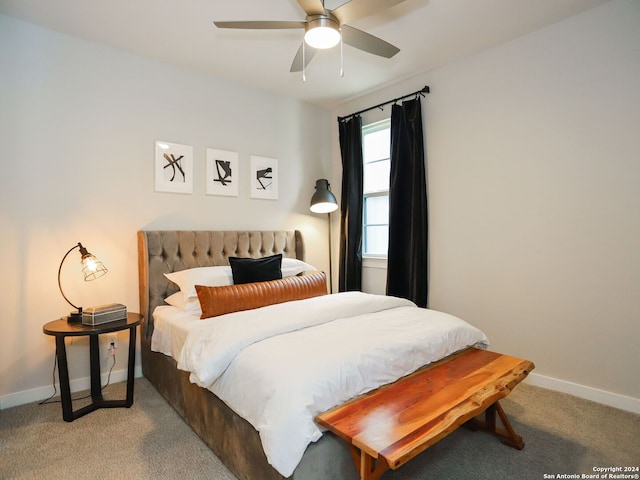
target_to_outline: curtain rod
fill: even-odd
[[[394,99],[359,111],[342,117],[338,116],[338,121],[340,122],[360,114],[377,108],[381,108],[386,105],[397,102],[416,95],[423,95],[430,92],[429,86],[425,86],[420,90]]]

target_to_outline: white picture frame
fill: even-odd
[[[251,191],[250,198],[278,200],[278,160],[272,158],[252,155],[250,159],[251,167],[250,173],[251,179],[250,185]]]
[[[193,192],[193,147],[191,146],[161,141],[155,141],[155,190],[160,192],[187,193],[189,194]]]
[[[239,172],[239,156],[237,152],[228,151],[219,149],[207,148],[206,155],[206,195],[238,196],[240,179]]]

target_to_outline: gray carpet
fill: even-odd
[[[136,381],[134,405],[129,409],[105,409],[96,411],[71,423],[62,421],[60,404],[29,404],[0,411],[0,479],[186,479],[236,480],[233,476],[200,440],[143,377]],[[524,439],[526,446],[521,452],[502,445],[498,439],[482,432],[474,432],[461,428],[397,471],[384,473],[382,480],[516,479],[535,480],[566,474],[571,475],[592,474],[594,467],[640,466],[640,416],[548,390],[521,384],[509,397],[501,402],[515,429]],[[124,383],[108,386],[104,392],[105,399],[124,397]],[[74,402],[74,409],[83,404]]]

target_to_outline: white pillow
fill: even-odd
[[[196,315],[201,315],[202,313],[201,306],[198,297],[190,297],[185,299],[182,292],[176,292],[165,299],[166,303],[179,309],[184,312]]]
[[[211,286],[224,286],[233,285],[233,274],[230,266],[213,266],[209,267],[198,267],[164,274],[166,278],[178,285],[185,301],[190,298],[197,298],[197,294],[195,289],[195,285]],[[281,269],[283,278],[294,276],[306,271],[316,271],[317,269],[311,265],[299,260],[291,258],[282,258],[282,262]]]
[[[179,288],[183,295],[185,300],[191,297],[197,298],[197,294],[195,289],[195,285],[212,286],[227,286],[233,284],[233,278],[230,266],[214,266],[210,267],[200,267],[164,274],[166,278],[178,285]]]
[[[281,269],[283,278],[294,276],[306,271],[318,271],[315,267],[300,260],[292,258],[284,258],[283,256],[282,261]]]

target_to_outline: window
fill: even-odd
[[[388,246],[389,200],[390,150],[390,119],[385,119],[362,127],[363,141],[363,237],[363,255],[373,257],[386,257]]]

